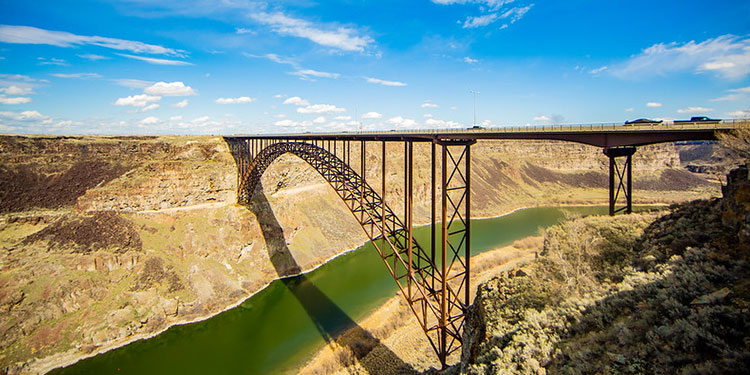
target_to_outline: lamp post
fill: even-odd
[[[481,93],[477,91],[470,90],[470,94],[471,92],[473,94],[474,104],[474,115],[473,126],[476,126],[476,95]]]

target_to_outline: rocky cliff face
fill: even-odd
[[[37,372],[158,332],[175,323],[189,321],[212,315],[237,303],[279,275],[308,270],[344,250],[359,246],[366,238],[343,204],[318,173],[295,157],[283,156],[268,169],[262,180],[264,191],[249,208],[235,205],[237,180],[234,162],[223,139],[215,137],[0,137],[0,368],[7,372]],[[473,149],[473,211],[475,216],[493,216],[525,205],[606,202],[607,160],[597,148],[557,142],[479,142]],[[665,202],[718,194],[718,187],[680,168],[679,147],[663,145],[640,148],[635,158],[636,198],[642,202]],[[429,220],[428,147],[415,146],[415,221],[423,223]],[[389,144],[387,203],[398,213],[403,211],[403,189],[398,182],[403,181],[403,147]],[[380,181],[380,152],[369,148],[367,178],[371,181]],[[296,264],[280,265],[272,261],[281,247],[288,247]],[[279,231],[284,244],[266,241],[264,233]]]
[[[468,317],[461,363],[452,369],[452,373],[475,374],[616,373],[620,374],[661,373],[702,374],[706,373],[743,374],[748,373],[750,322],[748,315],[750,255],[748,209],[750,205],[750,183],[747,167],[731,171],[722,198],[677,205],[666,215],[631,215],[627,217],[577,219],[552,228],[546,233],[544,249],[538,260],[523,270],[505,274],[479,286],[476,299]]]

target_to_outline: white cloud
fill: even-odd
[[[631,107],[632,108],[627,108],[626,107],[625,112],[634,112],[635,110],[635,109]]]
[[[69,66],[69,65],[64,59],[52,58],[47,59],[47,58],[42,57],[38,57],[37,60],[39,61],[38,65],[50,65],[65,66]]]
[[[184,100],[178,102],[173,105],[174,107],[179,108],[183,108],[187,107],[189,103],[188,99],[184,99]]]
[[[356,51],[363,52],[366,47],[374,41],[368,36],[360,36],[357,31],[352,28],[341,26],[315,25],[311,22],[290,17],[282,13],[268,13],[262,12],[249,15],[254,20],[262,24],[270,26],[273,31],[279,34],[293,36],[308,39],[317,44],[346,51]],[[329,30],[323,30],[324,27]]]
[[[251,98],[246,96],[241,96],[243,97],[231,98],[218,98],[215,102],[219,104],[239,104],[250,103],[256,100],[255,98]]]
[[[168,119],[171,121],[180,121],[184,118],[180,115],[176,115],[178,116],[173,116]]]
[[[292,128],[296,130],[302,130],[312,125],[312,122],[308,121],[302,121],[300,122],[287,119],[285,120],[276,121],[273,125],[284,128]]]
[[[315,104],[304,107],[297,108],[297,113],[310,114],[334,113],[341,112],[345,112],[347,109],[336,107],[335,105],[325,104]]]
[[[144,93],[147,94],[159,96],[187,96],[196,95],[195,90],[189,86],[186,86],[183,82],[177,81],[168,83],[166,82],[158,82],[144,89]]]
[[[246,57],[267,59],[276,63],[286,65],[290,65],[297,70],[293,72],[289,72],[289,74],[300,77],[300,79],[314,81],[314,78],[331,78],[336,79],[340,77],[340,73],[335,73],[325,72],[302,68],[296,61],[271,53],[263,55],[256,55],[247,53],[243,53]],[[286,96],[285,94],[281,96],[274,96],[278,98]]]
[[[275,122],[274,125],[284,127],[294,126],[296,123],[297,122],[287,119],[285,120],[280,120]]]
[[[158,65],[183,66],[188,66],[193,64],[185,61],[165,59],[147,57],[131,55],[127,54],[122,54],[118,53],[117,55],[146,62],[151,64]]]
[[[728,94],[724,96],[711,99],[709,100],[712,101],[735,101],[740,99],[744,97],[744,95],[737,93],[733,94]]]
[[[438,106],[437,104],[429,103],[430,102],[426,102],[421,105],[422,108],[437,108]]]
[[[20,87],[12,85],[4,88],[0,88],[0,92],[2,92],[9,95],[26,95],[34,93],[32,92],[34,91],[30,88],[26,87]]]
[[[588,72],[591,74],[597,74],[602,72],[608,69],[608,66],[603,66],[598,68],[592,69]]]
[[[143,89],[154,84],[154,82],[150,81],[141,80],[135,79],[113,79],[112,81],[121,86],[131,88]]]
[[[552,120],[548,117],[543,115],[539,116],[537,116],[533,118],[533,121],[538,122],[543,122],[547,123],[551,121]]]
[[[110,57],[103,56],[95,54],[78,54],[77,56],[85,59],[93,61],[106,60],[110,59]]]
[[[735,101],[741,99],[745,97],[747,93],[750,93],[750,87],[745,87],[743,88],[731,89],[727,91],[731,92],[733,93],[717,98],[711,99],[711,101]]]
[[[145,112],[151,110],[156,109],[160,107],[160,105],[156,103],[152,103],[152,104],[146,106],[141,109],[141,112]]]
[[[376,112],[367,112],[360,117],[363,119],[379,119],[383,117],[384,116],[380,113]]]
[[[7,97],[4,95],[0,95],[0,104],[12,105],[29,103],[32,101],[31,98],[27,97]]]
[[[512,24],[523,18],[528,11],[532,8],[534,4],[529,5],[524,7],[515,7],[510,9],[501,15],[501,18],[505,19],[506,18],[510,18],[510,23]]]
[[[462,124],[457,122],[441,120],[429,118],[425,121],[425,123],[428,127],[435,128],[460,128],[464,127]]]
[[[714,111],[713,110],[712,108],[708,108],[696,106],[692,106],[687,108],[677,110],[677,113],[686,114],[695,114]]]
[[[376,78],[366,77],[363,78],[369,83],[380,84],[380,85],[398,87],[407,86],[407,84],[402,82],[396,81],[389,81]]]
[[[513,7],[504,12],[500,13],[499,12],[486,14],[479,16],[470,16],[466,18],[463,24],[463,28],[476,28],[489,25],[501,19],[509,19],[508,23],[512,24],[523,18],[533,6],[533,4],[523,7]],[[501,29],[507,28],[509,24],[504,24]]]
[[[423,117],[427,118],[431,118],[434,116],[431,114],[425,113],[427,114],[423,114]]]
[[[682,43],[673,42],[656,44],[643,50],[643,51],[624,62],[612,67],[611,72],[616,76],[622,78],[638,78],[663,75],[675,72],[692,72],[696,73],[711,72],[728,79],[739,79],[747,75],[750,70],[750,37],[727,34],[697,43],[693,41]]]
[[[289,74],[298,76],[305,79],[309,79],[310,77],[323,78],[331,78],[336,79],[340,77],[340,73],[332,73],[319,71],[308,69],[302,69],[297,71],[288,73]]]
[[[251,29],[245,28],[236,28],[235,31],[238,34],[247,34],[256,35],[257,33],[256,31]]]
[[[324,123],[326,122],[326,118],[322,116],[320,116],[313,120],[313,123],[320,124]]]
[[[746,119],[750,118],[750,109],[744,109],[746,110],[741,110],[725,113],[728,115],[735,118],[742,119]]]
[[[400,128],[414,128],[418,126],[418,124],[415,120],[411,119],[404,118],[401,116],[397,116],[391,118],[386,121],[389,124],[395,125],[395,127]]]
[[[59,73],[55,73],[50,75],[60,78],[74,78],[81,79],[98,78],[102,78],[100,77],[102,76],[97,73],[73,73],[69,74]]]
[[[442,5],[465,4],[477,4],[484,5],[488,7],[492,10],[496,10],[503,6],[503,5],[512,3],[515,0],[430,0],[434,3]]]
[[[347,121],[352,119],[352,117],[350,116],[338,116],[334,117],[334,120],[341,121]]]
[[[646,105],[646,107],[656,108],[657,107],[661,107],[662,105],[662,103],[656,102],[647,102]]]
[[[492,13],[484,15],[481,16],[467,17],[463,24],[463,28],[476,28],[489,25],[499,19],[499,15],[496,13]]]
[[[463,61],[469,64],[474,64],[478,63],[478,60],[467,56],[463,58]]]
[[[15,112],[0,112],[0,118],[3,118],[15,121],[24,122],[28,122],[35,121],[40,122],[44,124],[48,124],[52,122],[52,119],[48,116],[42,114],[34,110],[29,111]]]
[[[17,81],[21,81],[32,82],[38,81],[38,80],[25,75],[15,74],[0,74],[0,78]]]
[[[310,104],[308,101],[299,97],[295,96],[296,97],[291,97],[283,101],[283,104],[290,104],[298,106],[309,106]]]
[[[159,123],[160,122],[159,118],[152,116],[150,116],[145,118],[140,121],[140,124],[146,125],[150,125]]]
[[[138,95],[134,95],[123,98],[118,98],[114,105],[119,106],[126,106],[143,107],[150,103],[157,102],[162,98],[159,96],[154,96],[143,94]]]
[[[42,29],[34,27],[24,26],[0,25],[0,41],[7,43],[24,44],[43,44],[61,47],[76,47],[84,45],[93,45],[101,47],[137,53],[143,53],[167,55],[184,56],[183,51],[176,50],[156,45],[146,44],[141,42],[96,36],[85,36],[59,31],[54,31]]]
[[[290,65],[300,70],[299,64],[291,59],[285,58],[273,53],[269,53],[264,55],[256,55],[244,52],[243,55],[250,58],[258,58],[267,59],[274,62],[279,64]]]
[[[286,95],[282,94],[277,94],[272,97],[276,98],[277,98],[277,99],[286,97]]]

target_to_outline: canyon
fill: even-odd
[[[237,174],[233,159],[222,137],[192,137],[0,136],[0,369],[3,373],[42,373],[141,338],[152,336],[173,325],[200,320],[237,305],[277,277],[311,270],[327,260],[366,242],[366,236],[336,194],[313,169],[294,156],[282,156],[264,173],[259,203],[246,207],[236,204]],[[549,141],[495,141],[477,143],[472,150],[472,214],[476,217],[492,217],[523,207],[546,205],[607,204],[608,160],[598,148],[578,144]],[[638,204],[666,204],[720,195],[721,180],[736,158],[716,143],[662,144],[639,148],[634,157],[634,196]],[[428,145],[415,145],[414,220],[419,225],[429,221]],[[397,213],[403,213],[403,148],[395,144],[388,146],[387,204]],[[281,245],[265,242],[262,229],[264,215],[273,215],[282,227],[285,244],[298,264],[279,270],[271,261]],[[366,179],[380,182],[379,147],[368,147]],[[351,164],[358,166],[355,147]]]

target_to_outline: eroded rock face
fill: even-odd
[[[50,225],[26,238],[23,243],[29,244],[41,241],[46,241],[50,250],[68,251],[88,253],[101,250],[109,250],[115,253],[124,253],[130,251],[142,251],[142,241],[132,222],[111,211],[100,211],[85,215],[73,215],[62,217]]]
[[[732,170],[727,177],[727,185],[722,188],[723,199],[722,200],[722,222],[738,232],[739,241],[739,245],[745,249],[750,249],[750,177],[747,164],[739,168]]]

